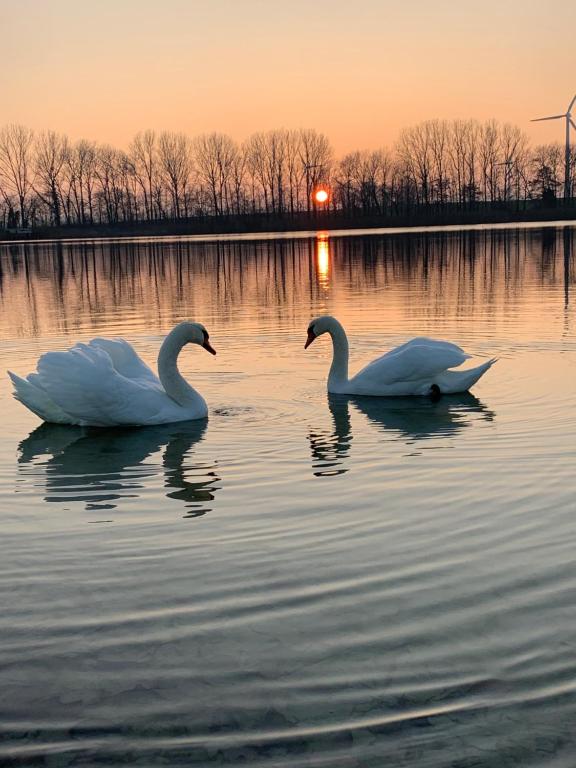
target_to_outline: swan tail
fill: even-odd
[[[439,387],[442,394],[454,394],[468,391],[492,366],[498,359],[494,358],[474,368],[462,371],[446,371],[436,377],[435,382]]]
[[[44,421],[52,423],[69,424],[76,423],[57,405],[52,401],[45,391],[30,381],[19,376],[8,370],[8,374],[14,387],[13,396],[32,412]]]

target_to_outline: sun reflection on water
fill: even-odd
[[[321,286],[326,289],[330,287],[330,259],[329,240],[328,233],[317,233],[316,250],[316,268],[318,280]]]

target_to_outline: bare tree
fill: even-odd
[[[313,190],[321,181],[329,176],[331,170],[333,153],[328,138],[312,129],[301,129],[300,133],[299,154],[302,167],[302,177],[305,182],[306,210],[311,211],[312,194]]]
[[[217,215],[228,211],[231,178],[237,153],[237,149],[231,138],[223,134],[214,133],[207,135],[203,135],[196,138],[193,145],[195,159],[199,177],[207,186],[212,200],[213,212]]]
[[[501,196],[505,201],[514,195],[518,193],[517,185],[515,190],[513,183],[514,179],[518,177],[518,162],[525,152],[527,142],[526,138],[518,128],[509,124],[502,125],[500,133],[500,144],[501,158],[500,163],[503,170],[503,187]]]
[[[336,166],[335,175],[335,182],[337,194],[337,198],[342,208],[351,213],[359,205],[358,184],[358,179],[360,175],[359,167],[361,162],[361,153],[357,151],[345,155]]]
[[[544,198],[548,196],[556,197],[557,193],[563,182],[562,178],[564,158],[563,148],[558,144],[539,145],[533,151],[531,164],[532,170],[531,188],[537,196]]]
[[[259,174],[262,184],[266,190],[269,209],[272,213],[281,213],[284,208],[286,143],[289,132],[280,130],[274,130],[255,135],[255,147],[260,154],[258,165]]]
[[[431,141],[431,123],[427,121],[410,128],[406,128],[401,132],[398,144],[398,153],[405,165],[409,175],[414,181],[417,192],[417,200],[427,205],[430,201],[430,185],[433,159]]]
[[[287,195],[288,200],[287,205],[291,214],[300,209],[302,194],[302,176],[300,158],[301,132],[292,130],[285,133],[285,166],[288,186]]]
[[[181,133],[163,132],[159,139],[159,157],[161,170],[172,202],[172,212],[175,219],[187,214],[186,193],[189,185],[192,169],[192,155],[190,141],[187,136]]]
[[[465,175],[465,184],[462,193],[462,201],[471,204],[475,203],[478,199],[480,195],[480,190],[478,182],[479,170],[478,155],[480,128],[479,122],[473,120],[467,120],[464,125],[463,145],[464,151]]]
[[[63,170],[64,182],[62,186],[63,192],[63,204],[68,222],[93,223],[95,219],[95,197],[97,178],[96,172],[98,151],[94,143],[82,140],[70,147],[65,159]]]
[[[234,203],[234,210],[236,214],[240,214],[246,212],[246,195],[245,188],[247,173],[247,158],[244,149],[234,145],[234,152],[231,167],[231,184]]]
[[[266,154],[264,134],[258,133],[250,136],[245,145],[245,150],[247,161],[247,168],[252,181],[252,199],[254,211],[263,206],[265,212],[268,213],[270,209],[270,193],[267,181],[266,164]],[[259,186],[261,195],[257,197],[256,190]]]
[[[44,131],[37,138],[35,148],[35,165],[37,178],[39,183],[34,187],[35,192],[49,208],[52,222],[56,226],[60,226],[62,209],[62,191],[61,186],[63,179],[62,171],[70,151],[68,140],[65,136],[58,134],[53,131]]]
[[[498,126],[495,120],[490,120],[482,125],[479,134],[479,155],[481,167],[483,195],[484,200],[497,200],[498,184],[499,141],[498,130]]]
[[[0,181],[6,195],[14,194],[17,200],[20,222],[21,226],[27,226],[30,201],[34,180],[33,147],[34,134],[32,130],[20,125],[10,124],[0,130]]]
[[[432,175],[432,194],[437,202],[442,206],[446,201],[450,184],[447,171],[449,160],[448,152],[449,132],[448,124],[444,121],[435,120],[430,122],[430,146],[433,164]]]
[[[349,153],[337,164],[334,176],[337,203],[343,208],[350,211],[360,208],[365,212],[373,212],[384,213],[387,207],[391,204],[392,196],[393,161],[389,153],[383,149],[370,152],[366,151]]]
[[[159,212],[157,204],[159,183],[158,176],[158,157],[157,138],[154,131],[148,130],[136,135],[130,145],[129,152],[129,157],[133,167],[134,177],[142,192],[146,217],[150,220],[154,219]]]

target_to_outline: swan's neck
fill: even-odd
[[[333,320],[331,325],[328,331],[332,339],[333,345],[333,358],[328,378],[328,387],[330,391],[334,391],[339,386],[346,384],[348,381],[348,371],[349,347],[347,337],[343,327],[338,321]]]
[[[160,380],[168,396],[181,406],[186,407],[196,400],[199,396],[195,389],[186,381],[179,371],[177,364],[178,355],[189,339],[187,334],[177,326],[165,339],[161,346],[158,357],[158,371]]]

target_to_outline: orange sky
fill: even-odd
[[[572,33],[576,25],[575,0],[482,0],[315,0],[161,0],[17,0],[0,0],[3,63],[0,69],[0,125],[16,121],[36,129],[51,128],[76,138],[88,138],[125,147],[136,131],[148,128],[186,131],[189,135],[220,130],[241,141],[253,131],[274,128],[313,127],[328,134],[338,155],[355,148],[374,148],[394,142],[401,127],[429,118],[495,118],[521,125],[533,143],[564,139],[561,122],[530,124],[529,118],[563,112],[576,91],[576,44]]]

